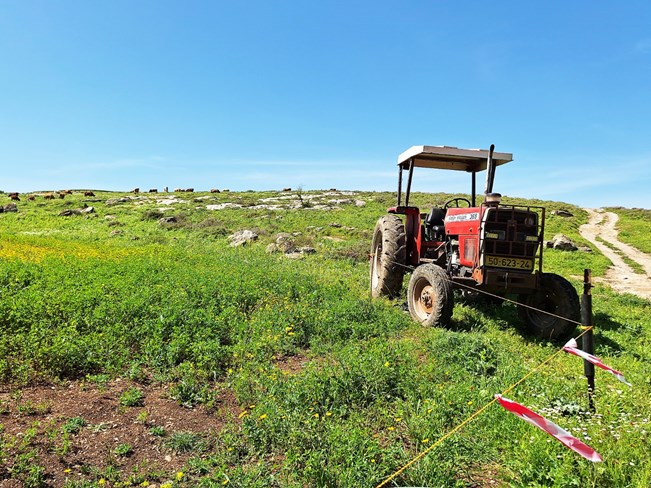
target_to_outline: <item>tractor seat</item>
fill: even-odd
[[[431,228],[440,226],[444,226],[444,219],[446,214],[445,210],[440,208],[434,207],[430,211],[425,220],[425,226]]]

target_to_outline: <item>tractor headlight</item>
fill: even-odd
[[[487,239],[504,240],[505,238],[505,231],[501,230],[497,230],[499,231],[492,231],[488,232],[488,230],[485,234],[485,238]]]
[[[528,226],[534,226],[536,222],[535,223],[535,219],[533,216],[529,216],[524,220],[524,224]]]

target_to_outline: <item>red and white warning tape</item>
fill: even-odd
[[[576,340],[573,338],[567,342],[563,348],[563,350],[571,354],[578,356],[600,368],[611,373],[620,381],[629,386],[632,386],[625,378],[622,373],[606,365],[597,357],[579,349]]]
[[[506,398],[499,394],[494,396],[504,408],[532,425],[544,431],[556,439],[570,449],[576,452],[588,460],[594,462],[601,462],[602,458],[598,453],[575,437],[554,423],[537,414],[524,406],[516,402]]]

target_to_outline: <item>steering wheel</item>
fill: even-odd
[[[457,208],[461,208],[460,204],[461,202],[465,202],[467,207],[471,207],[471,203],[468,199],[464,198],[453,198],[444,203],[444,209],[447,209],[453,207]]]

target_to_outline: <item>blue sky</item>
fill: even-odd
[[[616,205],[651,208],[651,5],[650,1],[500,1],[257,1],[61,1],[0,0],[0,190],[9,191],[73,188],[115,189],[179,187],[273,190],[284,187],[392,190],[396,187],[396,156],[412,145],[446,145],[483,149],[494,143],[498,151],[514,153],[514,162],[499,168],[494,189],[508,195],[564,201],[586,206]],[[417,173],[415,190],[469,192],[469,177],[437,170]]]

